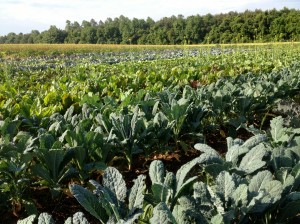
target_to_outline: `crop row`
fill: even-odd
[[[87,63],[82,63],[82,58],[79,59],[80,63],[68,66],[64,65],[69,60],[59,59],[52,65],[52,59],[47,59],[35,62],[30,59],[24,59],[24,61],[14,61],[4,60],[0,65],[0,77],[2,81],[0,85],[0,118],[13,117],[20,113],[24,116],[28,117],[36,115],[40,118],[45,116],[49,116],[55,112],[63,112],[71,105],[82,104],[88,101],[97,102],[103,102],[103,98],[108,96],[115,98],[120,104],[127,96],[136,95],[139,90],[147,90],[155,92],[162,91],[165,87],[174,88],[178,86],[190,85],[195,88],[201,85],[206,85],[219,79],[220,77],[229,76],[233,77],[250,72],[255,75],[258,75],[275,71],[291,66],[299,60],[300,56],[297,49],[287,48],[289,50],[275,49],[270,49],[256,50],[251,48],[246,51],[236,51],[225,54],[211,55],[211,54],[192,57],[184,57],[180,58],[149,61],[130,61],[114,64],[92,64],[87,59]],[[25,106],[26,110],[22,110]]]
[[[280,223],[295,222],[295,217],[300,213],[300,165],[299,161],[300,155],[300,128],[296,129],[285,127],[282,117],[276,117],[271,122],[270,135],[262,134],[257,134],[245,141],[239,139],[227,138],[227,153],[224,157],[207,145],[199,143],[193,147],[203,153],[200,156],[183,165],[176,173],[166,171],[162,162],[158,160],[153,161],[149,168],[149,174],[151,181],[151,186],[147,188],[144,175],[138,176],[131,189],[127,190],[126,183],[118,170],[112,167],[106,168],[103,177],[102,184],[93,180],[89,180],[91,187],[87,189],[75,183],[69,186],[70,191],[82,206],[101,223],[151,223],[214,223]],[[80,223],[88,224],[87,219],[79,212],[67,219],[65,223]],[[46,213],[41,213],[38,219],[39,223],[54,223],[52,216]],[[33,223],[37,215],[33,214],[27,218],[19,221],[19,223]],[[47,155],[57,154],[56,150],[50,150]],[[57,156],[61,162],[65,159]]]
[[[203,133],[207,130],[220,130],[223,126],[230,130],[229,135],[234,136],[235,129],[242,125],[262,122],[269,109],[273,107],[278,100],[299,94],[300,85],[299,74],[300,68],[298,63],[288,68],[257,76],[251,74],[222,78],[216,82],[195,89],[189,86],[166,89],[159,92],[142,89],[135,94],[123,95],[122,102],[110,96],[104,96],[100,102],[99,97],[92,94],[83,97],[82,105],[65,102],[65,110],[63,114],[57,112],[53,113],[39,104],[30,104],[26,101],[20,101],[18,108],[11,107],[7,102],[1,107],[1,112],[4,118],[0,123],[1,136],[0,161],[1,196],[4,208],[11,203],[17,208],[24,204],[33,206],[33,202],[23,193],[31,185],[49,187],[54,197],[60,194],[71,180],[83,183],[90,178],[94,171],[103,170],[117,157],[122,157],[130,170],[135,154],[142,154],[146,157],[153,153],[181,149],[187,151],[194,143],[205,140]],[[177,199],[167,208],[172,211],[179,196],[172,195]],[[232,175],[220,171],[220,175]],[[116,216],[117,221],[124,216]],[[155,208],[165,210],[166,206],[161,204],[164,208]],[[233,184],[238,187],[240,182]],[[282,127],[275,130],[284,130]],[[167,194],[163,197],[169,198]]]

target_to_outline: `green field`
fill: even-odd
[[[299,223],[300,200],[300,43],[267,43],[265,44],[156,46],[110,45],[0,45],[0,214],[6,214],[0,218],[0,223],[10,223],[27,218],[28,222],[38,216],[42,219],[50,220],[50,214],[54,220],[60,223],[71,217],[84,220],[83,215],[92,223],[174,223]],[[68,202],[72,205],[65,209]]]

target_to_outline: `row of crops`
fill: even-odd
[[[136,95],[140,91],[148,90],[155,92],[162,91],[165,87],[174,88],[178,86],[190,85],[195,87],[217,81],[220,77],[251,73],[257,75],[261,73],[268,73],[288,67],[300,59],[299,46],[295,44],[288,47],[279,45],[257,48],[217,48],[198,50],[200,55],[191,57],[182,54],[176,58],[163,60],[138,61],[134,60],[111,65],[107,63],[92,63],[82,55],[78,61],[74,60],[74,65],[65,65],[68,61],[64,55],[51,59],[46,57],[3,59],[0,65],[0,77],[2,81],[0,96],[1,107],[7,107],[7,111],[0,113],[6,116],[12,117],[19,114],[20,108],[27,108],[27,117],[35,115],[42,117],[67,108],[72,104],[77,103],[82,105],[86,100],[104,102],[103,98],[111,97],[119,103],[129,96]],[[156,55],[172,54],[168,49],[163,54],[160,48]],[[206,54],[202,52],[218,52],[218,54]],[[174,50],[173,55],[178,54],[178,50]],[[143,51],[138,54],[146,53],[149,51]],[[101,62],[103,57],[99,57]]]
[[[70,55],[66,56],[25,58],[2,58],[0,65],[1,84],[0,91],[0,211],[16,214],[20,223],[54,223],[57,218],[50,213],[42,213],[31,197],[33,189],[48,188],[53,198],[70,195],[76,199],[83,209],[67,218],[65,223],[87,223],[96,220],[100,223],[278,223],[295,222],[300,212],[300,117],[299,113],[300,83],[299,45],[285,46],[222,48],[178,50],[152,50],[153,58],[147,58],[149,51],[134,52],[135,57],[129,58],[130,52],[117,53]],[[192,150],[196,155],[174,173],[167,171],[162,161],[154,160],[155,155],[175,153],[188,155]],[[146,175],[137,175],[130,187],[128,180],[123,178],[122,173],[133,170],[134,161],[142,157],[153,161],[146,169]],[[221,136],[226,142],[222,149],[214,149],[207,144],[212,136]],[[242,129],[247,131],[242,140],[239,136]],[[118,58],[111,64],[111,56]],[[96,175],[98,181],[93,180]],[[222,139],[213,139],[217,142]]]

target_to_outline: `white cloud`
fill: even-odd
[[[265,9],[279,8],[287,7],[300,9],[300,1],[296,0],[263,0],[243,0],[241,1],[233,0],[146,0],[59,0],[1,0],[0,7],[0,35],[4,35],[10,32],[29,32],[34,29],[44,30],[49,28],[52,24],[60,28],[64,28],[66,20],[82,22],[82,20],[89,20],[93,18],[97,21],[101,20],[105,21],[108,17],[113,18],[123,15],[132,18],[145,18],[150,17],[157,20],[165,16],[177,15],[181,14],[186,16],[198,14],[203,15],[209,13],[213,14],[232,11],[243,11],[247,9],[253,10],[258,8]]]

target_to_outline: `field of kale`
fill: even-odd
[[[280,44],[246,45],[168,46],[53,45],[0,45],[0,223],[185,223],[298,223],[300,216],[300,43],[286,43]]]

